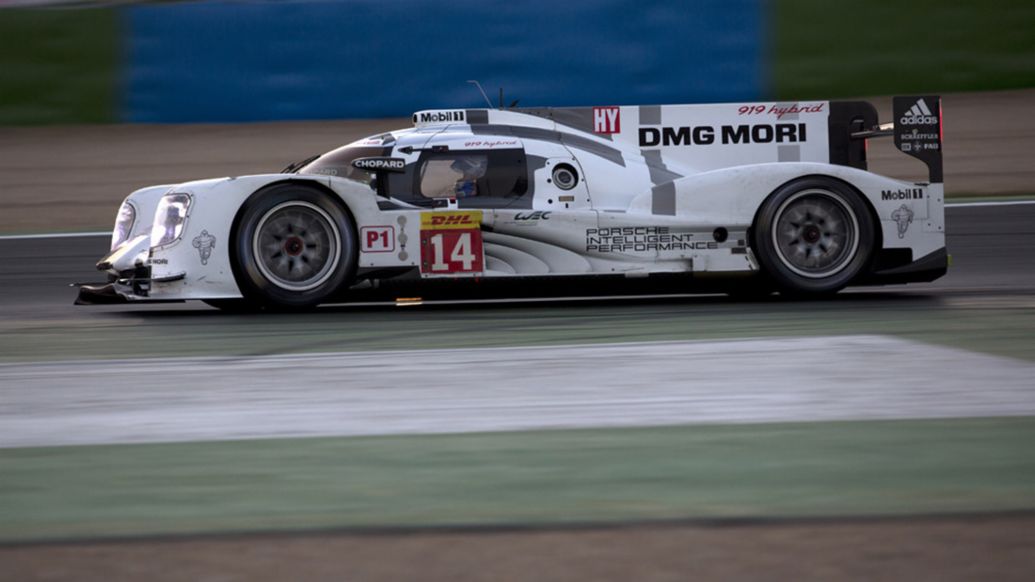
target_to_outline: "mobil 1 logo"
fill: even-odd
[[[915,200],[923,199],[924,195],[924,190],[921,188],[902,188],[894,190],[886,189],[881,191],[881,201]]]
[[[942,182],[941,130],[942,126],[940,96],[909,96],[907,97],[895,97],[893,101],[894,131],[895,145],[899,150],[924,162],[929,168],[931,182]]]

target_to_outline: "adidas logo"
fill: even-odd
[[[903,117],[899,120],[899,124],[904,125],[931,125],[938,124],[938,117],[932,113],[923,98],[917,101]]]

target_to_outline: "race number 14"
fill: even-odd
[[[483,250],[480,230],[463,229],[465,230],[449,230],[421,231],[422,245],[422,271],[428,274],[443,274],[476,273],[483,271]]]

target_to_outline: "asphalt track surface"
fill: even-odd
[[[736,322],[768,321],[765,328],[742,328],[734,337],[793,334],[796,328],[820,317],[834,327],[841,315],[865,316],[866,320],[912,318],[927,312],[951,318],[957,310],[980,308],[1030,309],[1035,303],[1035,203],[947,208],[948,248],[953,260],[948,275],[932,283],[845,290],[832,300],[808,302],[783,301],[778,298],[744,303],[721,296],[684,295],[660,297],[458,303],[409,307],[330,305],[304,315],[225,315],[199,302],[149,305],[73,306],[77,291],[69,283],[101,280],[93,265],[107,250],[108,239],[97,236],[0,240],[0,361],[64,360],[100,357],[156,356],[168,353],[187,355],[266,354],[364,349],[418,349],[443,347],[436,337],[463,338],[467,334],[478,341],[455,340],[462,345],[523,345],[691,339],[724,335],[722,328],[737,329]],[[728,325],[712,324],[716,333],[692,337],[662,334],[675,314],[692,327],[695,315],[720,314]],[[1031,358],[1032,337],[1021,332],[1020,342],[995,353]],[[831,333],[881,332],[871,329],[830,329]],[[562,333],[548,325],[563,315],[565,327]],[[968,334],[994,333],[992,322],[987,330],[969,329]],[[491,334],[493,324],[506,324],[497,337]],[[171,331],[177,342],[162,346]]]

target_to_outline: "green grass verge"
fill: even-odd
[[[0,125],[26,125],[76,123],[108,123],[116,121],[116,90],[119,34],[116,9],[1,9],[0,17]]]
[[[750,517],[903,515],[1035,508],[1035,459],[1029,447],[1035,438],[1034,418],[706,426],[366,438],[340,438],[18,449],[0,450],[0,540],[312,528],[470,524],[553,524],[653,519]]]
[[[892,0],[796,0],[773,3],[774,31],[773,88],[778,99],[818,99],[914,93],[990,90],[1035,87],[1035,3],[1029,0],[959,1],[918,0],[903,2]]]

